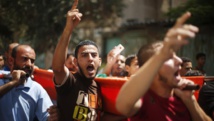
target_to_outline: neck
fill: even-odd
[[[154,81],[151,86],[150,89],[159,96],[162,97],[167,98],[173,96],[173,88],[172,88],[168,86],[167,86],[166,82],[164,82],[161,80],[154,80]]]
[[[75,73],[78,74],[82,81],[84,81],[85,84],[89,84],[89,85],[93,82],[94,78],[87,78],[84,74],[80,73]]]

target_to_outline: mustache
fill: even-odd
[[[26,72],[27,74],[31,75],[33,72],[33,68],[29,66],[25,66],[21,67],[17,66],[14,66],[13,70],[22,70]]]

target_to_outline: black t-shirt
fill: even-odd
[[[60,121],[98,121],[96,120],[100,118],[100,113],[102,108],[102,104],[100,92],[100,88],[99,87],[95,81],[88,80],[82,76],[77,73],[73,75],[71,74],[70,73],[69,77],[63,85],[59,87],[56,87],[57,95],[57,104],[59,109],[60,115]]]
[[[209,81],[204,84],[206,85],[203,85],[199,92],[198,102],[201,107],[205,112],[205,113],[211,117],[212,117],[212,113],[214,110],[214,81]]]

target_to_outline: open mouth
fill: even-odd
[[[21,70],[25,71],[27,74],[31,75],[33,70],[28,67],[26,67]]]
[[[87,67],[87,71],[90,73],[92,73],[95,69],[96,68],[92,65],[90,65]]]
[[[180,75],[179,74],[179,71],[177,71],[173,74],[176,76]]]

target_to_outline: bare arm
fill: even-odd
[[[26,79],[27,78],[20,79],[21,75],[25,75],[26,73],[24,71],[18,70],[14,70],[12,73],[12,80],[5,84],[1,86],[0,87],[0,97],[1,97],[8,92],[13,88],[24,83]]]
[[[119,112],[120,112],[124,115],[129,117],[133,115],[138,111],[141,106],[140,102],[137,103],[139,104],[135,104],[147,91],[149,88],[155,76],[165,59],[163,54],[158,54],[154,56],[145,63],[145,65],[140,68],[135,75],[130,78],[130,80],[125,83],[122,87],[118,95],[116,102],[116,106]],[[142,76],[142,75],[146,75],[147,76]],[[128,99],[127,101],[127,97],[129,97]],[[157,61],[158,60],[160,61]]]
[[[190,80],[184,79],[183,79],[179,81],[179,86],[178,88],[174,88],[174,94],[181,98],[182,100],[188,109],[190,113],[191,117],[193,121],[211,121],[211,118],[207,115],[205,113],[199,105],[194,95],[194,91],[190,90],[182,90],[186,85],[190,85],[195,83]]]
[[[64,64],[66,59],[67,51],[70,40],[71,34],[76,25],[80,22],[82,15],[83,14],[79,13],[78,9],[76,9],[68,11],[67,16],[66,25],[63,32],[61,37],[56,47],[53,58],[52,66],[55,78],[56,84],[61,84],[66,74],[66,68]]]
[[[195,97],[193,92],[191,91],[183,91],[179,89],[175,89],[175,94],[182,99],[184,103],[188,109],[192,118],[193,121],[212,121],[212,119],[207,115],[206,114],[199,105]]]
[[[153,56],[142,66],[134,76],[130,78],[130,80],[125,83],[122,87],[118,95],[116,102],[116,107],[120,113],[127,116],[131,116],[135,114],[139,109],[141,105],[136,106],[136,102],[146,93],[153,81],[158,71],[162,65],[167,59],[171,58],[178,49],[182,46],[188,43],[188,41],[184,38],[190,37],[194,37],[196,32],[198,31],[198,28],[194,26],[190,25],[183,25],[186,20],[190,17],[190,13],[185,14],[179,18],[178,18],[176,23],[167,33],[164,39],[163,46],[161,50]],[[126,98],[129,97],[128,99]]]
[[[107,58],[107,63],[104,69],[104,72],[108,77],[111,73],[112,67],[115,63],[117,59],[117,56],[123,51],[124,47],[120,44],[117,46],[116,46],[108,53]]]
[[[193,121],[212,121],[212,119],[207,115],[206,114],[201,108],[198,103],[196,99],[195,98],[193,99],[185,102],[185,103],[187,107],[188,108],[191,115]]]
[[[1,86],[0,87],[0,97],[1,97],[9,91],[16,86],[17,86],[16,81],[11,81]]]

